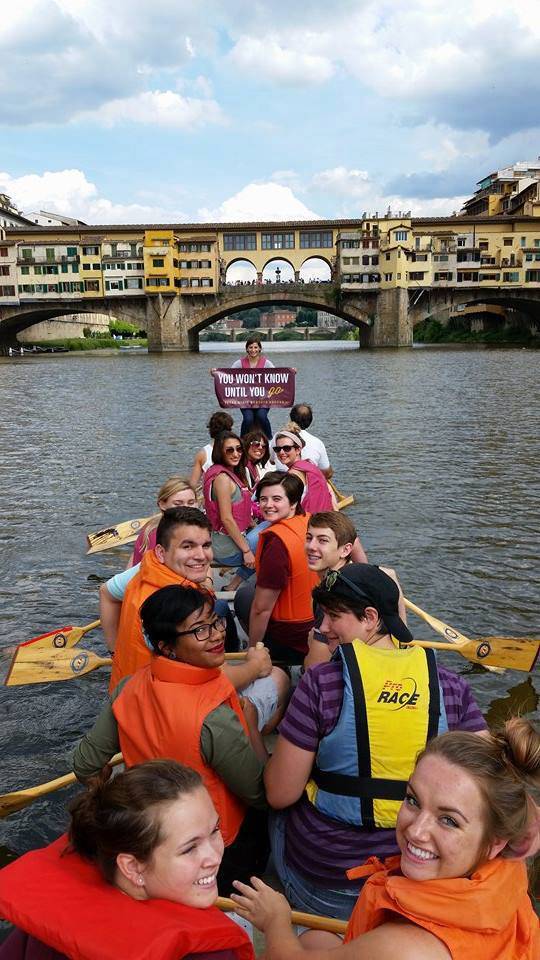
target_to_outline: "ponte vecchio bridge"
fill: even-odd
[[[8,228],[0,238],[0,343],[14,342],[16,334],[38,322],[73,314],[98,313],[129,321],[147,330],[150,351],[197,350],[199,332],[229,313],[270,304],[301,306],[328,311],[360,328],[360,346],[411,346],[414,324],[430,316],[445,318],[461,305],[494,303],[520,312],[534,325],[540,318],[540,219],[508,216],[431,218],[415,219],[400,214],[378,218],[277,223],[191,224]],[[240,264],[249,280],[231,284],[231,274]],[[303,273],[311,266],[311,279],[303,279]]]

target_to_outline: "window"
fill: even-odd
[[[534,239],[534,247],[540,247],[540,239]]]
[[[34,272],[37,274],[41,275],[42,273],[42,267],[39,265],[35,265],[34,268]]]
[[[466,238],[462,237],[458,237],[457,242],[457,246],[460,247],[464,247],[466,243]]]
[[[484,274],[480,273],[479,278],[480,282],[485,281],[499,281],[500,278],[500,274],[496,273],[490,274]]]
[[[369,256],[365,255],[363,256],[362,257],[362,264],[365,265],[369,265],[369,260],[370,260]]]
[[[84,271],[90,271],[91,267],[91,265],[86,263],[82,265]]]
[[[191,287],[198,287],[199,285],[199,279],[197,278],[193,278],[195,279],[191,279],[190,284]]]
[[[526,253],[525,259],[527,260],[525,261],[532,261],[533,257],[533,254],[531,253]]]
[[[526,245],[526,237],[523,237],[523,235],[520,239],[520,245],[521,247],[525,247]]]
[[[452,280],[453,276],[452,272],[435,272],[434,277],[434,281],[447,281]]]
[[[197,243],[190,243],[189,246],[189,251],[192,252],[197,252],[198,248],[198,247]]]
[[[160,277],[156,278],[148,278],[146,282],[148,287],[154,287],[169,286],[170,282],[168,277]]]
[[[180,282],[180,287],[188,287],[189,285],[189,280],[187,279],[181,279]]]
[[[540,270],[526,270],[525,275],[525,282],[540,282]]]
[[[22,248],[21,250],[22,258],[25,259],[32,259],[33,257],[33,249],[31,248]]]
[[[372,256],[372,257],[371,261],[372,265],[378,265],[379,263],[379,257],[377,256]]]
[[[68,246],[67,249],[67,255],[68,257],[72,257],[77,255],[77,247],[72,246]]]
[[[343,257],[343,264],[346,265],[350,265],[351,261],[351,257]]]
[[[477,271],[471,272],[462,272],[458,271],[457,276],[457,282],[478,282],[478,278],[479,276]]]
[[[0,266],[0,276],[9,276],[10,272],[10,270],[9,266],[1,265]],[[29,268],[24,268],[22,269],[26,269],[29,274]]]
[[[0,256],[5,257],[7,257],[8,253],[8,251],[7,247],[3,246],[0,246]]]
[[[164,259],[162,258],[153,258],[152,263],[153,267],[164,267]]]
[[[384,276],[386,282],[391,282],[393,278],[393,274],[391,273],[385,273]]]
[[[85,290],[89,292],[99,292],[99,281],[95,280],[85,280]]]
[[[55,259],[55,249],[53,248],[46,248],[46,259],[48,262],[56,260]]]
[[[11,285],[6,285],[4,286],[0,286],[0,296],[6,296],[6,297],[10,296],[15,297],[15,287]]]
[[[425,275],[425,273],[420,271],[414,271],[409,273],[409,279],[413,281],[423,280]]]
[[[488,250],[489,246],[488,241],[479,241],[479,249],[482,250]]]
[[[78,263],[74,263],[71,265],[71,269],[72,273],[78,273],[79,271],[79,267]]]
[[[391,257],[390,253],[386,253],[386,259],[388,262],[391,258]]]
[[[421,239],[420,237],[416,237],[415,240],[415,249],[418,250],[420,249],[421,245]]]
[[[519,282],[519,272],[515,271],[509,272],[503,272],[503,282]],[[526,271],[526,275],[527,275],[534,271]]]
[[[88,256],[95,256],[99,255],[99,246],[83,246],[82,251],[83,255]]]
[[[68,264],[66,263],[62,263],[61,266],[61,272],[64,273],[68,273]]]
[[[503,245],[506,246],[512,246],[513,242],[513,238],[511,237],[504,237],[503,240]]]
[[[25,266],[21,267],[21,274],[24,275],[29,275],[30,271],[30,267],[28,266]]]
[[[188,248],[187,244],[186,243],[182,243],[178,245],[178,248],[180,252],[187,252]]]
[[[261,242],[262,249],[291,249],[295,247],[294,237],[294,233],[277,233],[273,234],[269,233],[265,233],[261,235]]]
[[[200,261],[199,262],[199,268],[202,269],[210,269],[212,265],[210,260],[202,260]]]
[[[30,284],[26,284],[19,287],[20,292],[29,293],[34,293],[34,285]]]
[[[253,250],[257,249],[256,244],[256,234],[253,233],[249,234],[224,234],[224,247],[225,251],[249,250]]]
[[[203,278],[201,281],[201,285],[204,287],[212,287],[213,285],[213,280],[210,278]]]
[[[300,232],[300,248],[331,248],[333,245],[333,236],[332,231],[309,231],[309,232]]]
[[[125,282],[126,289],[142,289],[143,283],[142,278],[128,278]]]
[[[101,270],[101,266],[99,263],[96,263],[92,264],[92,270],[95,271],[99,271]]]
[[[200,246],[200,251],[203,252],[210,252],[211,250],[211,245],[208,243],[201,243]]]
[[[406,241],[408,236],[408,232],[405,230],[396,230],[395,233],[395,240],[398,241]]]

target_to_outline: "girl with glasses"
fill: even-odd
[[[212,454],[213,466],[204,474],[203,489],[205,510],[212,527],[212,543],[215,561],[226,566],[239,566],[227,589],[235,589],[245,580],[252,576],[255,564],[255,552],[259,533],[263,526],[255,526],[251,494],[246,467],[246,456],[240,438],[233,431],[223,431],[215,441]]]
[[[304,490],[302,497],[302,506],[308,514],[336,509],[337,505],[322,471],[311,462],[302,458],[302,449],[306,445],[300,434],[292,430],[283,430],[278,433],[273,444],[273,452],[281,464],[293,475],[297,476],[303,482]]]
[[[169,757],[198,771],[218,813],[226,851],[217,877],[220,894],[228,894],[235,876],[249,877],[255,870],[264,870],[267,853],[266,828],[266,806],[262,774],[267,755],[261,733],[275,719],[289,684],[283,672],[273,666],[265,651],[255,650],[248,655],[256,659],[266,656],[267,667],[260,679],[243,688],[239,698],[229,677],[221,670],[225,657],[225,623],[215,612],[213,597],[196,589],[171,585],[157,590],[141,605],[140,616],[146,642],[153,652],[150,663],[119,684],[91,730],[78,745],[74,758],[74,772],[83,781],[97,774],[119,749],[128,767],[153,758]]]
[[[272,465],[269,461],[270,454],[269,441],[263,431],[255,429],[244,436],[242,441],[246,457],[246,468],[251,486],[254,486],[268,471],[273,469]]]

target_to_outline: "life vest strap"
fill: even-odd
[[[406,793],[407,781],[403,780],[387,779],[358,776],[352,776],[320,770],[316,765],[312,772],[311,777],[319,788],[326,792],[338,795],[372,800],[377,799],[399,801],[403,800]]]

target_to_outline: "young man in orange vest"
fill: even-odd
[[[150,652],[144,640],[139,612],[143,601],[161,587],[172,585],[192,587],[204,593],[214,602],[214,595],[209,581],[210,564],[213,558],[209,522],[203,513],[196,508],[178,507],[165,511],[157,529],[157,543],[154,549],[146,552],[138,570],[131,568],[112,578],[100,587],[100,612],[104,634],[109,648],[114,654],[109,692],[113,691],[121,680],[149,662]],[[281,672],[274,670],[266,650],[248,651],[245,663],[224,667],[236,689],[242,689],[257,679],[271,676],[274,692],[275,705],[280,707],[286,693],[286,683]]]

